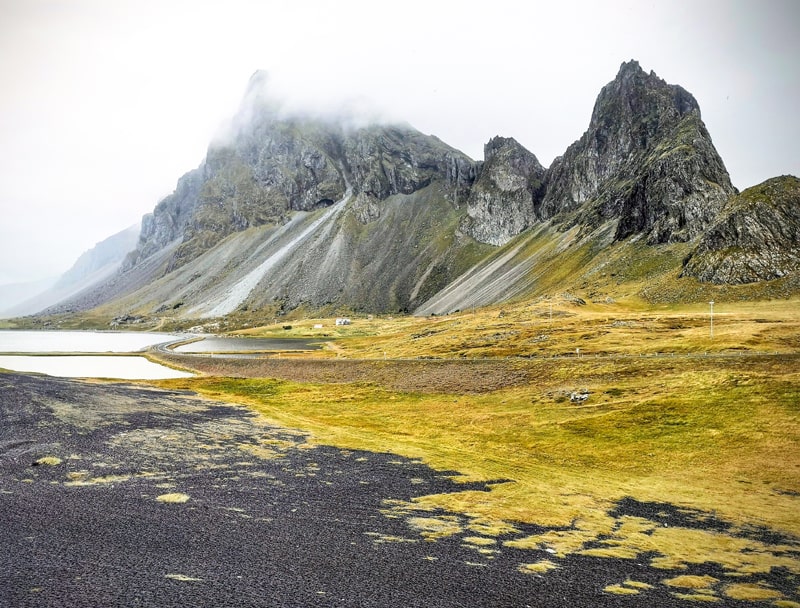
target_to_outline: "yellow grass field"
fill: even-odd
[[[463,312],[444,317],[354,318],[351,326],[334,327],[332,318],[294,321],[290,330],[275,325],[247,331],[248,335],[313,336],[336,340],[317,354],[279,356],[336,359],[433,359],[464,360],[463,374],[470,374],[469,360],[490,359],[501,369],[523,370],[528,378],[488,390],[442,391],[434,385],[404,392],[385,382],[342,382],[333,374],[302,383],[284,378],[203,377],[159,382],[162,386],[189,388],[208,396],[244,403],[276,423],[310,432],[314,442],[347,448],[390,452],[424,461],[436,469],[457,471],[462,481],[492,481],[492,490],[425,496],[409,504],[387,504],[387,512],[416,524],[420,534],[440,537],[465,527],[504,546],[548,550],[556,567],[558,559],[573,554],[613,558],[646,558],[653,566],[674,571],[705,563],[716,563],[732,578],[780,570],[800,578],[800,301],[716,304],[711,332],[710,305],[652,307],[638,302],[581,305],[562,297],[528,303]],[[704,598],[732,597],[797,605],[798,597],[782,595],[766,584],[732,587],[730,579],[702,587]],[[648,515],[620,511],[618,506],[626,499],[655,509]],[[533,536],[519,533],[521,523],[539,524],[550,530]],[[674,511],[687,519],[678,525],[665,525],[658,519]],[[637,593],[637,582],[621,583],[608,592]],[[479,550],[493,551],[490,541],[479,541]]]

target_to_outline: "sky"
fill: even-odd
[[[93,245],[137,222],[175,188],[178,177],[201,164],[210,141],[234,114],[253,72],[266,69],[275,92],[297,106],[323,108],[352,104],[434,135],[478,160],[483,157],[483,145],[495,134],[515,138],[547,166],[586,130],[598,92],[615,77],[621,62],[636,58],[644,69],[689,90],[700,103],[703,119],[736,187],[743,189],[780,174],[800,175],[800,3],[795,0],[534,1],[405,0],[401,2],[296,0],[0,0],[0,285],[57,276]]]

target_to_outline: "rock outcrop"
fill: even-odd
[[[142,219],[139,239],[135,250],[130,253],[125,260],[122,267],[123,271],[129,270],[135,266],[178,239],[183,239],[189,223],[199,202],[199,194],[203,183],[204,165],[187,173],[179,179],[175,191],[157,204],[153,212],[145,215]]]
[[[565,154],[554,161],[547,173],[547,191],[537,214],[544,219],[556,218],[592,227],[610,219],[618,222],[615,238],[621,240],[637,233],[645,234],[650,244],[686,241],[698,236],[707,228],[729,196],[735,192],[723,163],[716,151],[701,119],[699,107],[693,96],[680,86],[667,84],[653,73],[646,74],[636,61],[623,63],[616,78],[602,89],[596,102],[588,129],[580,139],[569,147]]]
[[[704,282],[738,284],[775,279],[800,271],[800,179],[793,176],[783,176],[770,179],[731,198],[685,262],[682,276],[693,276]]]
[[[462,230],[480,242],[501,246],[538,220],[535,209],[544,194],[544,182],[545,170],[535,156],[512,138],[495,137],[484,146],[484,162],[478,166],[477,178],[471,188],[467,202],[467,217],[462,225]]]
[[[406,125],[374,125],[354,130],[343,130],[339,137],[342,154],[341,163],[348,171],[356,199],[359,220],[365,224],[380,217],[380,207],[377,203],[397,194],[410,194],[426,187],[436,180],[443,183],[453,202],[457,202],[474,179],[473,161],[434,137],[425,135]]]

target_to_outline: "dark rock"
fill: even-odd
[[[652,73],[646,74],[635,61],[623,63],[615,80],[604,87],[597,99],[589,127],[580,140],[571,145],[563,156],[556,159],[547,172],[547,190],[538,212],[543,219],[556,218],[593,227],[609,220],[617,221],[616,239],[620,240],[642,232],[650,244],[686,241],[701,234],[714,218],[728,197],[736,191],[700,117],[699,106],[692,95],[678,85],[669,85]]]
[[[467,203],[468,216],[462,224],[462,230],[480,242],[501,246],[538,220],[535,207],[543,195],[545,170],[534,155],[511,138],[495,137],[484,146],[484,161],[478,172],[478,177],[471,189]]]
[[[768,180],[731,198],[685,262],[682,276],[693,276],[704,282],[737,284],[781,278],[800,269],[800,179],[793,176],[783,176]]]

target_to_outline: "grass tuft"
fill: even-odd
[[[719,582],[719,579],[706,575],[701,576],[697,575],[681,575],[676,577],[662,581],[666,586],[690,589],[711,589],[715,584]]]
[[[186,494],[182,493],[166,493],[168,494],[163,494],[156,497],[156,500],[163,503],[175,504],[179,504],[187,502],[190,498],[190,496]]]
[[[776,590],[760,584],[746,583],[739,583],[726,586],[723,591],[724,595],[732,599],[747,601],[760,601],[774,599],[783,599],[783,594]]]
[[[551,570],[560,568],[557,564],[549,560],[541,560],[537,562],[525,564],[518,566],[518,570],[523,573],[534,574],[543,574]]]
[[[62,459],[54,456],[46,456],[38,459],[34,462],[34,465],[39,466],[43,465],[46,466],[55,466],[59,465],[63,462]]]

